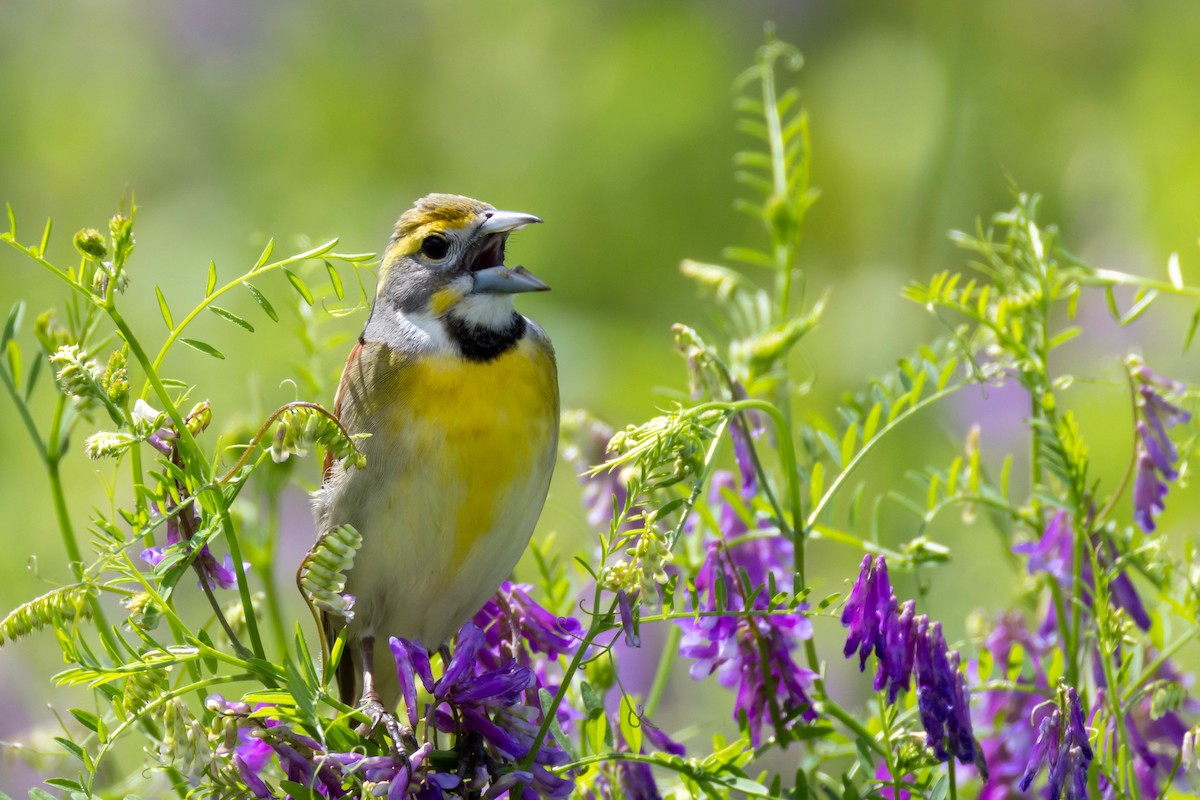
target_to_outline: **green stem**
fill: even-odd
[[[236,573],[239,594],[243,607],[243,614],[254,655],[265,662],[266,658],[253,606],[245,566],[241,553],[239,542],[227,509],[222,507],[220,514],[221,525]]]
[[[610,619],[615,612],[616,604],[615,598],[605,614],[599,613],[600,603],[600,588],[598,583],[594,590],[592,607],[593,611],[591,623],[587,632],[579,643],[575,653],[564,671],[559,687],[547,708],[543,709],[544,718],[526,756],[522,759],[520,769],[528,771],[532,762],[549,732],[550,726],[573,678],[583,661],[593,641],[605,628],[605,620]]]
[[[668,629],[667,637],[644,708],[644,712],[647,717],[653,717],[657,710],[664,693],[674,665],[682,632],[681,627],[672,624]]]
[[[0,369],[0,380],[11,397],[23,424],[43,464],[48,466],[46,446],[42,439],[28,406],[21,397],[19,391],[7,370]]]
[[[86,583],[87,579],[82,555],[70,516],[60,470],[61,454],[60,448],[64,438],[61,428],[65,417],[68,400],[65,395],[59,393],[48,435],[44,459],[57,521],[72,573],[77,581]],[[98,633],[106,649],[112,657],[117,658],[120,651],[116,637],[111,628],[99,597],[89,592],[89,603]]]
[[[279,652],[286,652],[288,641],[279,600],[279,593],[275,585],[273,571],[276,547],[280,528],[279,503],[277,493],[267,497],[267,516],[264,543],[264,549],[258,570],[260,580],[264,586],[270,619]]]

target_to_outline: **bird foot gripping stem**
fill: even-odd
[[[360,709],[370,721],[359,726],[356,731],[359,735],[370,737],[382,726],[390,740],[390,745],[393,755],[408,765],[408,753],[416,750],[419,746],[413,730],[400,722],[396,715],[382,704],[374,685],[373,664],[374,637],[364,636],[361,641],[361,650],[363,667],[363,689]]]

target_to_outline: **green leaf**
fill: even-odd
[[[1190,347],[1198,325],[1200,322],[1200,307],[1198,307],[1196,311],[1192,315],[1185,339],[1183,350],[1186,353]]]
[[[641,753],[642,737],[642,722],[638,717],[637,712],[628,695],[622,695],[619,711],[619,726],[622,737],[632,753]]]
[[[206,283],[205,298],[210,297],[215,289],[217,281],[217,273],[214,260],[210,260],[208,271],[207,284]]]
[[[209,305],[209,310],[218,316],[236,325],[249,332],[253,333],[255,330],[251,323],[241,317],[226,309],[212,305]]]
[[[840,464],[848,464],[854,456],[858,432],[857,425],[852,424],[846,431],[841,444],[840,455]]]
[[[1125,326],[1130,324],[1140,317],[1150,306],[1158,296],[1157,290],[1143,288],[1137,292],[1133,306],[1119,320],[1120,326]]]
[[[47,785],[73,792],[84,792],[82,785],[75,781],[64,778],[49,778],[44,781]]]
[[[36,384],[37,379],[39,376],[45,359],[39,358],[35,358],[31,364],[24,394],[25,401],[28,401]]]
[[[310,290],[303,280],[295,273],[287,269],[283,269],[285,274],[295,290],[301,295],[307,305],[311,306],[315,303],[314,298]]]
[[[24,315],[25,307],[25,302],[21,300],[14,304],[10,311],[3,330],[3,334],[0,337],[0,344],[7,344],[9,340],[13,339],[19,330]]]
[[[877,402],[872,406],[863,425],[863,432],[862,437],[864,445],[872,439],[875,435],[882,412],[883,408],[881,403]]]
[[[329,261],[325,259],[324,263],[336,296],[340,300],[344,299],[344,287],[337,271],[333,264]]]
[[[315,792],[305,785],[291,781],[285,780],[280,782],[279,786],[287,792],[287,794],[295,800],[324,800],[323,796]]]
[[[278,322],[279,318],[277,313],[270,302],[267,299],[258,289],[248,282],[245,282],[244,285],[257,303],[272,321]]]
[[[581,695],[585,708],[585,713],[589,715],[597,711],[603,711],[603,699],[589,683],[585,681],[581,685]]]
[[[36,787],[29,790],[28,797],[29,795],[30,800],[57,800],[53,796],[41,789]]]
[[[53,737],[62,747],[81,761],[85,761],[83,749],[79,745],[72,741],[63,737]],[[39,791],[35,789],[30,792],[30,796],[33,797],[33,791]]]
[[[50,238],[52,226],[52,220],[48,218],[44,230],[38,251],[40,256],[44,257]]]
[[[18,344],[15,340],[9,340],[5,346],[8,369],[11,376],[14,386],[19,385],[21,381],[21,356]]]
[[[822,497],[823,489],[823,462],[818,462],[813,465],[810,478],[810,493],[811,505],[815,506],[818,505]]]
[[[1047,346],[1047,350],[1052,350],[1064,344],[1082,333],[1082,329],[1076,326],[1066,329],[1051,339]]]
[[[930,795],[930,800],[944,800],[947,795],[949,783],[947,774],[942,773],[935,783]]]
[[[99,731],[100,719],[96,714],[82,709],[71,708],[69,711],[85,728],[94,732]]]
[[[215,358],[223,360],[225,357],[222,353],[212,346],[204,342],[186,338],[179,338],[181,342],[204,354],[209,355]]]
[[[168,330],[169,331],[175,330],[171,312],[161,288],[156,285],[155,290],[160,312]]]
[[[838,469],[843,466],[841,459],[841,449],[837,441],[825,431],[822,430],[817,432],[820,439]]]
[[[268,242],[259,258],[250,271],[252,273],[263,267],[267,262],[273,250],[274,244],[274,240],[272,237]]]
[[[6,203],[8,221],[10,226],[9,231],[11,236],[15,239],[17,232],[17,226],[14,211],[10,203]]]

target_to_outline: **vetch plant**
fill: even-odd
[[[0,379],[45,470],[70,578],[0,620],[0,645],[28,647],[54,639],[68,665],[54,681],[91,689],[91,701],[62,717],[61,756],[43,761],[47,788],[75,797],[437,798],[876,797],[1158,797],[1197,788],[1196,703],[1177,658],[1200,632],[1200,564],[1194,542],[1168,539],[1175,495],[1187,489],[1197,389],[1182,376],[1158,373],[1159,353],[1113,353],[1107,363],[1121,379],[1092,382],[1129,402],[1120,474],[1098,468],[1063,346],[1085,332],[1080,306],[1095,295],[1126,326],[1164,302],[1200,299],[1174,258],[1163,280],[1087,266],[1040,220],[1038,197],[1015,192],[1014,207],[951,237],[968,254],[968,272],[943,271],[902,293],[938,319],[945,333],[829,409],[819,407],[794,368],[826,305],[808,294],[799,245],[816,189],[811,188],[808,119],[796,92],[777,83],[801,65],[798,52],[770,36],[738,83],[739,126],[756,144],[736,159],[748,196],[736,205],[762,227],[760,245],[728,249],[730,265],[684,261],[681,271],[701,292],[712,317],[673,329],[682,362],[676,398],[651,419],[614,429],[583,410],[564,414],[563,462],[580,474],[592,544],[577,554],[535,541],[524,582],[507,581],[448,644],[389,639],[403,698],[398,725],[374,726],[365,712],[342,704],[330,683],[345,654],[345,633],[328,642],[319,625],[284,624],[284,600],[297,591],[312,610],[352,619],[355,603],[344,582],[363,540],[351,526],[326,532],[297,563],[296,588],[271,580],[279,545],[279,497],[310,452],[369,470],[356,442],[326,409],[323,322],[363,308],[369,255],[340,253],[333,241],[275,261],[271,244],[247,271],[224,283],[210,263],[199,304],[180,315],[160,286],[153,290],[166,332],[136,331],[124,314],[131,288],[150,278],[136,266],[133,205],[100,230],[80,231],[71,259],[50,256],[51,227],[29,245],[12,212],[0,243],[65,291],[62,304],[26,325],[26,303],[15,303],[0,334]],[[300,399],[247,426],[206,400],[203,381],[171,372],[177,345],[224,359],[202,336],[203,323],[233,325],[249,336],[284,320],[269,290],[275,272],[295,291]],[[977,430],[948,465],[921,466],[879,488],[860,470],[896,432],[965,390],[1017,385],[1029,404],[1023,453],[983,453]],[[948,635],[958,624],[930,606],[925,583],[964,556],[929,537],[935,520],[995,529],[1025,588],[966,641]],[[76,455],[96,461],[112,499],[83,523],[63,483],[62,461]],[[810,563],[816,542],[845,571],[817,576]],[[248,320],[225,306],[234,292],[253,299],[262,315]],[[654,676],[643,695],[626,691],[632,661]],[[715,716],[671,699],[720,696]],[[824,639],[845,641],[841,651],[821,652]],[[1180,337],[1186,350],[1200,317]]]

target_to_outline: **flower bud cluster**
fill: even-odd
[[[345,593],[346,574],[352,569],[357,551],[362,547],[362,536],[353,526],[343,525],[328,531],[319,538],[302,561],[299,572],[299,581],[301,589],[316,607],[348,621],[353,619],[354,596]]]
[[[304,457],[313,444],[322,445],[346,470],[352,466],[358,469],[365,468],[366,458],[355,445],[355,439],[365,438],[362,434],[349,436],[335,419],[313,406],[304,404],[294,404],[287,407],[279,417],[269,451],[272,458],[276,463],[284,462],[293,455]]]

